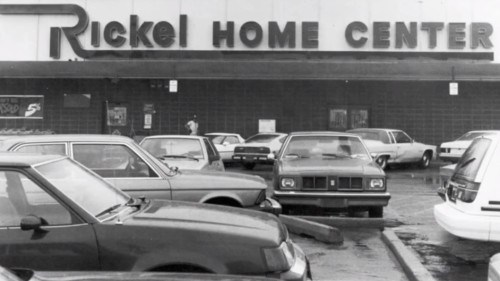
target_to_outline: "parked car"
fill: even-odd
[[[278,280],[269,278],[237,275],[222,275],[195,273],[177,273],[155,272],[108,272],[92,271],[88,272],[80,271],[35,271],[28,269],[7,269],[0,266],[0,280],[7,281],[86,281],[90,280],[95,281],[178,281],[269,281]]]
[[[287,230],[277,217],[266,213],[247,210],[234,211],[231,207],[166,200],[136,199],[119,190],[80,164],[65,156],[18,153],[1,153],[0,158],[0,259],[0,264],[8,268],[26,268],[43,271],[145,271],[188,272],[247,275],[264,277],[271,274],[285,280],[304,280],[308,274],[307,260],[302,250],[290,240]]]
[[[277,214],[281,212],[281,207],[276,201],[266,197],[267,185],[262,177],[226,172],[186,170],[171,168],[161,162],[139,146],[131,139],[123,136],[105,135],[41,135],[39,136],[0,136],[0,151],[34,152],[67,155],[81,163],[104,178],[113,185],[135,197],[144,196],[157,199],[167,199],[232,206],[272,212]]]
[[[198,136],[176,135],[157,135],[146,137],[140,142],[140,146],[151,154],[170,166],[175,166],[182,170],[187,169],[202,170],[225,171],[222,159],[211,140],[205,137]]]
[[[332,132],[295,132],[290,134],[284,143],[283,147],[277,155],[273,171],[274,197],[282,205],[284,212],[295,206],[313,206],[323,208],[345,208],[349,211],[368,211],[370,217],[383,217],[383,207],[388,205],[390,195],[387,191],[385,172],[373,160],[363,142],[359,136],[352,134]],[[271,153],[270,158],[275,158]]]
[[[500,180],[500,136],[490,135],[474,139],[472,143],[465,152],[457,163],[447,187],[445,195],[446,202],[434,206],[434,216],[439,225],[448,232],[454,235],[465,238],[474,240],[491,241],[500,242],[500,194],[498,191],[498,183]]]
[[[439,168],[439,177],[440,175],[439,182],[438,190],[437,192],[443,201],[446,201],[445,195],[446,191],[449,186],[449,182],[454,171],[456,166],[456,164],[453,164],[449,165],[443,166]]]
[[[247,169],[250,170],[254,168],[256,164],[273,164],[274,160],[268,158],[269,153],[277,153],[280,149],[287,135],[283,133],[259,133],[247,139],[244,144],[239,145],[235,147],[233,158],[235,160],[241,161],[242,165]]]
[[[223,162],[234,162],[232,157],[234,154],[234,150],[236,146],[241,144],[245,142],[245,139],[238,134],[230,133],[208,133],[204,135],[210,139],[211,139],[222,158]]]
[[[500,253],[497,253],[490,258],[488,272],[488,281],[500,281]]]
[[[376,162],[385,170],[390,164],[409,163],[416,163],[422,168],[428,168],[432,159],[436,157],[436,146],[419,143],[412,139],[404,132],[400,130],[388,129],[365,128],[361,129],[355,129],[347,131],[349,133],[353,133],[362,137],[371,154],[375,155]]]
[[[439,158],[444,161],[448,161],[453,163],[457,163],[460,158],[465,151],[472,142],[472,140],[478,137],[485,135],[489,135],[500,134],[500,131],[488,130],[484,130],[482,131],[472,131],[468,132],[454,141],[450,142],[446,142],[441,144],[440,149]]]

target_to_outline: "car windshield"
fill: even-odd
[[[244,142],[246,143],[268,143],[275,139],[279,137],[281,135],[269,134],[258,134],[260,135],[255,135],[249,138]]]
[[[480,167],[480,165],[491,143],[491,139],[475,139],[469,147],[464,153],[457,164],[454,173],[458,175],[462,176],[469,180],[474,181],[475,178]]]
[[[214,144],[222,144],[222,143],[226,136],[214,135],[206,135],[206,137],[210,139]]]
[[[369,159],[370,157],[362,142],[358,137],[342,136],[292,136],[283,154],[285,158],[292,157],[305,158],[322,157],[345,158],[358,158]]]
[[[33,167],[60,191],[83,208],[87,210],[90,214],[95,215],[113,206],[126,204],[131,198],[122,192],[88,170],[83,168],[71,160],[66,158],[61,160],[35,166]]]
[[[353,133],[359,136],[363,139],[368,140],[373,140],[380,141],[385,144],[390,144],[390,140],[388,134],[384,131],[361,131],[355,130],[357,131],[349,131],[347,132]]]
[[[457,141],[467,141],[472,140],[476,138],[482,136],[491,135],[495,134],[492,132],[469,132],[465,134],[457,139]]]
[[[191,158],[204,159],[203,149],[199,140],[198,139],[178,138],[152,138],[150,139],[146,139],[141,143],[141,147],[156,157],[175,156],[185,156]]]

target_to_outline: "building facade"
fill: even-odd
[[[343,130],[360,127],[378,127],[402,129],[418,141],[436,145],[455,138],[470,130],[500,129],[500,98],[498,94],[500,70],[495,52],[500,47],[500,37],[494,32],[500,21],[495,13],[498,1],[476,0],[390,0],[384,1],[362,0],[260,0],[256,1],[232,0],[69,0],[64,3],[46,0],[27,1],[3,1],[0,5],[0,50],[0,129],[52,130],[57,133],[142,135],[187,134],[184,125],[195,113],[198,117],[201,132],[236,132],[246,137],[259,132],[259,120],[275,120],[275,131]]]

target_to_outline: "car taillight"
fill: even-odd
[[[448,196],[452,202],[459,200],[465,203],[471,203],[476,199],[478,191],[480,187],[480,183],[468,182],[464,185],[461,185],[456,183],[450,182],[448,185],[447,192]]]

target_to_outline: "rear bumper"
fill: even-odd
[[[252,154],[248,153],[250,154],[236,154],[232,156],[232,159],[236,161],[248,162],[259,163],[274,163],[274,160],[272,160],[268,159],[267,154],[263,155],[264,154]]]
[[[451,162],[455,163],[458,162],[462,155],[463,154],[458,154],[444,153],[440,153],[439,155],[439,159],[443,160],[441,161]]]
[[[278,191],[274,190],[273,197],[282,205],[300,205],[315,206],[325,208],[337,208],[358,207],[381,206],[387,206],[391,197],[388,192],[383,192],[377,193],[373,192],[353,193],[323,193],[299,192]]]
[[[260,205],[251,207],[249,209],[260,211],[273,214],[278,215],[282,213],[282,207],[279,202],[271,198],[266,198]]]
[[[442,228],[453,235],[469,239],[485,241],[489,241],[490,227],[490,218],[487,216],[470,215],[459,211],[454,208],[448,203],[445,202],[434,206],[434,215],[437,222]]]

